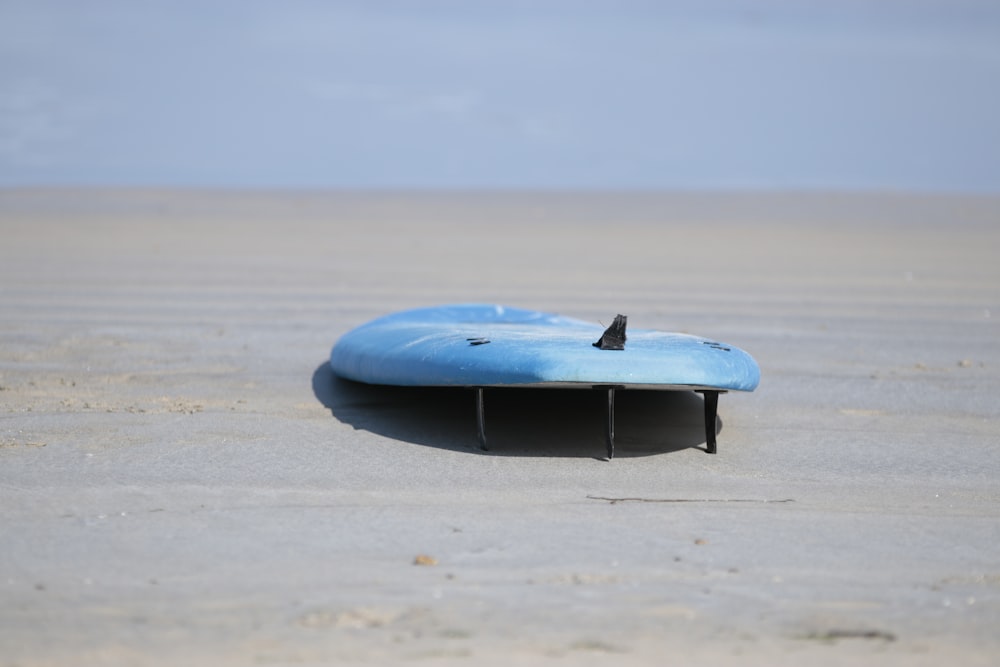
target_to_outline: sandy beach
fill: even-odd
[[[996,665],[1000,648],[1000,197],[800,194],[218,192],[13,189],[0,195],[0,666],[85,665],[555,665],[775,664]],[[621,312],[633,327],[688,332],[732,343],[755,355],[763,374],[757,392],[720,397],[719,454],[705,453],[700,397],[691,393],[620,392],[616,457],[605,463],[601,398],[583,390],[489,394],[491,452],[476,449],[473,395],[466,391],[377,388],[336,380],[327,366],[330,347],[348,329],[394,310],[453,302],[497,302],[606,323]]]

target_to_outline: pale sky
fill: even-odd
[[[337,1],[0,0],[0,186],[51,185],[355,188],[837,189],[1000,192],[1000,3],[981,0],[777,0],[653,1],[521,0]]]

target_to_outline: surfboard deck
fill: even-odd
[[[750,355],[734,346],[699,336],[640,329],[625,332],[625,316],[619,316],[624,342],[622,348],[604,349],[598,347],[620,322],[606,329],[601,325],[553,314],[493,304],[457,304],[409,310],[387,315],[360,326],[341,337],[331,351],[330,366],[336,375],[363,383],[408,386],[462,386],[476,389],[480,444],[485,448],[483,417],[483,388],[495,387],[605,388],[609,395],[608,450],[612,456],[614,391],[618,389],[689,390],[702,392],[706,398],[706,421],[711,406],[711,435],[706,438],[709,451],[715,451],[715,405],[718,394],[728,391],[753,391],[759,383],[760,369]]]

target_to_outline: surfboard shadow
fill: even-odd
[[[326,361],[316,369],[311,380],[315,397],[340,421],[356,428],[401,441],[458,451],[497,456],[605,457],[604,428],[607,396],[605,392],[575,389],[485,389],[486,434],[490,450],[482,452],[477,443],[474,391],[462,388],[406,387],[362,384],[336,377]],[[616,397],[615,458],[656,455],[704,446],[703,399],[695,392],[619,390]],[[722,421],[717,418],[716,431],[721,431]]]
[[[335,377],[328,363],[322,363],[312,375],[313,393],[335,418],[358,429],[410,443],[458,451],[499,456],[528,456],[605,457],[604,425],[607,395],[603,392],[577,389],[489,389],[485,391],[487,451],[480,450],[476,440],[475,393],[467,388],[403,387],[364,384]],[[618,391],[615,408],[615,457],[650,456],[704,446],[703,399],[693,392],[661,391]],[[716,420],[716,432],[721,431],[722,419]]]

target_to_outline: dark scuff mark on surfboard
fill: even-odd
[[[593,346],[603,350],[624,350],[626,339],[627,316],[618,314],[611,325],[605,331],[602,336]]]

